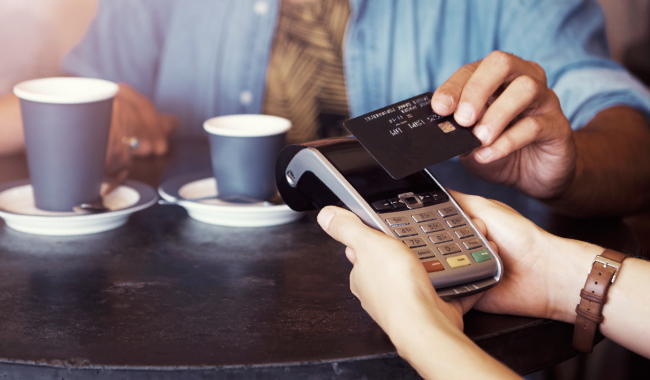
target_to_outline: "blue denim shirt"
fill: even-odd
[[[631,105],[650,115],[650,91],[610,58],[605,35],[603,14],[594,0],[350,0],[351,12],[345,36],[344,62],[350,114],[356,116],[426,91],[434,90],[462,65],[481,59],[494,50],[502,50],[539,63],[546,70],[549,86],[558,94],[564,112],[574,128],[582,127],[600,110],[615,105]],[[281,0],[102,0],[96,17],[82,41],[64,59],[63,70],[74,75],[93,77],[128,83],[150,98],[160,110],[175,114],[181,122],[181,135],[202,134],[202,121],[217,115],[262,112],[266,75]]]

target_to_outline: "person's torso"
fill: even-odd
[[[343,57],[349,114],[353,117],[426,91],[432,91],[462,65],[482,58],[496,48],[500,2],[425,0],[404,1],[350,0],[351,12],[344,38]],[[195,0],[191,3],[177,2],[168,25],[161,53],[153,99],[161,110],[173,113],[179,117],[184,135],[202,134],[202,121],[217,115],[262,112],[267,81],[267,74],[280,8],[280,0],[247,0],[229,1]]]

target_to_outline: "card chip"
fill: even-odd
[[[449,121],[445,121],[445,122],[438,124],[439,128],[445,133],[448,133],[453,131],[456,129],[454,125],[450,122]]]

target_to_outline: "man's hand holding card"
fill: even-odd
[[[562,110],[557,96],[547,85],[546,74],[540,65],[501,51],[494,51],[482,60],[463,66],[435,91],[431,104],[434,111],[441,115],[448,116],[452,115],[459,124],[465,127],[475,126],[474,133],[482,143],[482,148],[475,150],[472,154],[461,156],[461,162],[476,176],[485,180],[510,185],[533,197],[544,199],[559,197],[570,187],[576,174],[577,157],[576,148],[570,124]]]

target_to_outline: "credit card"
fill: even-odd
[[[428,92],[346,121],[344,125],[348,130],[390,175],[395,179],[399,179],[419,171],[427,167],[461,154],[467,153],[480,146],[481,142],[472,132],[473,126],[469,128],[460,126],[454,119],[452,115],[443,117],[432,110],[430,102],[433,94]]]

